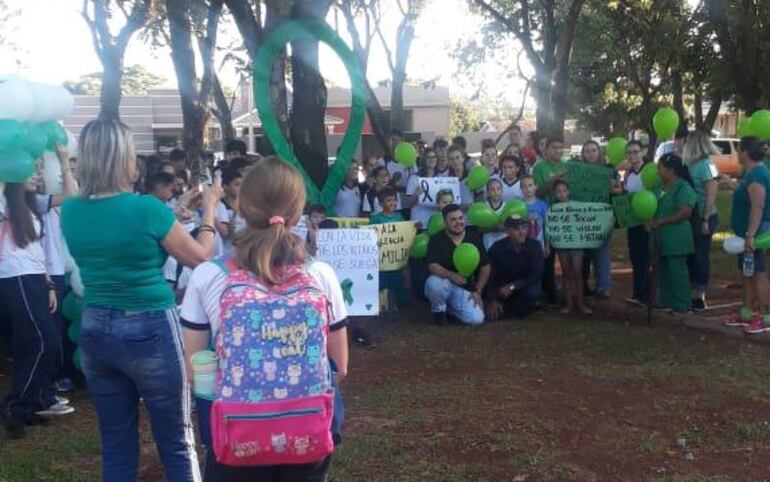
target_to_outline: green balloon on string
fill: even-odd
[[[445,224],[444,219],[442,213],[434,213],[429,219],[427,230],[430,237],[444,230],[445,228]]]
[[[0,151],[0,182],[7,183],[21,183],[25,182],[34,174],[36,166],[34,158],[25,150],[21,148],[16,148],[11,150]]]
[[[454,249],[453,255],[452,257],[454,266],[459,274],[464,277],[467,277],[474,273],[478,267],[480,262],[480,253],[477,247],[470,243],[462,243]]]
[[[46,134],[38,125],[29,123],[27,126],[26,134],[24,142],[24,149],[32,155],[32,157],[36,159],[43,155],[48,145],[48,138]]]
[[[635,216],[644,221],[652,220],[657,211],[658,204],[657,199],[651,191],[643,190],[634,194],[632,198],[632,211]]]
[[[468,175],[467,182],[468,187],[473,191],[477,191],[485,187],[491,176],[490,170],[483,166],[474,166],[470,171]]]
[[[761,110],[754,112],[750,119],[751,130],[752,130],[755,136],[764,141],[770,139],[770,111],[766,110]]]
[[[515,199],[506,203],[499,217],[500,223],[504,222],[508,218],[512,216],[516,216],[522,218],[528,218],[528,209],[527,204],[523,201],[519,199]]]
[[[678,113],[672,108],[667,107],[665,108],[660,108],[653,117],[653,125],[655,132],[659,139],[669,140],[674,135],[679,125],[680,121]]]
[[[662,182],[657,170],[657,165],[653,163],[647,163],[642,169],[640,173],[641,180],[645,188],[649,190],[656,188]]]
[[[279,158],[297,169],[302,175],[309,203],[321,204],[332,211],[337,192],[343,182],[361,135],[366,109],[365,77],[357,57],[347,46],[343,40],[326,24],[312,19],[301,19],[282,24],[264,41],[253,61],[254,86],[253,91],[255,101],[265,134]],[[274,59],[283,49],[286,43],[298,40],[320,41],[328,45],[340,58],[345,66],[351,81],[351,114],[348,126],[337,154],[336,162],[331,166],[325,182],[321,190],[316,186],[299,161],[282,131],[273,109],[270,91],[270,79]]]
[[[410,256],[416,259],[420,259],[424,258],[427,254],[428,246],[430,239],[428,235],[423,233],[416,236],[411,247]]]
[[[611,165],[616,166],[621,163],[622,163],[625,158],[625,153],[627,141],[621,137],[615,137],[610,139],[607,145],[606,151],[608,159]]]
[[[741,119],[738,123],[737,131],[739,138],[749,137],[752,136],[756,136],[753,130],[752,123],[750,118],[744,118],[746,119]]]
[[[417,156],[417,152],[415,148],[411,143],[405,142],[400,142],[396,147],[394,151],[394,157],[397,162],[404,167],[409,168],[414,167],[416,163]]]
[[[68,142],[68,139],[66,131],[57,121],[49,121],[39,125],[40,129],[44,132],[47,137],[47,148],[52,151],[56,149],[56,144],[66,146]]]
[[[491,228],[497,225],[499,221],[499,217],[489,205],[485,203],[478,202],[471,205],[468,211],[468,216],[471,222],[475,225],[484,228]]]
[[[10,119],[0,119],[0,151],[13,150],[23,147],[26,136],[26,126],[24,123]]]

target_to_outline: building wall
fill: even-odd
[[[447,137],[449,130],[449,107],[448,106],[438,106],[412,107],[412,131],[419,132],[432,132],[439,137]]]

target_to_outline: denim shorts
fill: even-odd
[[[765,250],[754,250],[754,269],[755,273],[765,273],[767,267]],[[760,226],[757,232],[757,236],[770,230],[770,222],[763,221]],[[741,253],[738,257],[738,268],[742,273],[744,258],[744,253]]]

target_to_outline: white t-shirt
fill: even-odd
[[[0,237],[0,279],[36,274],[44,274],[47,272],[45,256],[41,241],[37,240],[28,244],[25,248],[19,248],[14,241],[11,231],[10,221],[4,216],[0,216]],[[36,233],[40,233],[41,226],[36,217],[32,217]]]
[[[440,171],[436,171],[435,176],[436,177],[454,177],[449,168],[444,169],[446,170]]]
[[[427,228],[428,222],[430,218],[436,211],[436,207],[423,205],[418,203],[411,207],[411,220],[420,222],[423,229]],[[420,176],[415,175],[409,178],[406,188],[406,195],[411,196],[415,196],[419,183]]]
[[[51,207],[52,195],[38,195],[36,197],[38,211],[41,215],[43,223],[43,233],[42,244],[46,259],[46,265],[48,274],[52,276],[63,276],[65,273],[66,246],[62,234],[60,223],[60,214],[58,209]]]
[[[217,206],[215,212],[215,221],[225,223],[234,224],[236,233],[245,228],[246,224],[245,220],[223,201],[220,201]],[[224,255],[229,257],[232,252],[232,239],[223,239],[217,230],[216,236],[217,244],[215,251],[216,251],[216,256]]]
[[[504,203],[508,202],[512,200],[523,200],[524,196],[521,188],[521,184],[518,179],[512,184],[508,184],[506,180],[502,178],[499,178],[502,184],[502,198]]]
[[[475,202],[476,196],[474,192],[468,187],[467,182],[467,176],[460,180],[460,192],[461,198],[459,202],[464,209],[468,207]],[[455,200],[456,203],[459,200]]]
[[[169,255],[163,267],[164,278],[168,282],[175,284],[174,289],[183,290],[188,286],[193,270],[186,266],[182,267],[181,271],[179,271],[179,262],[174,258]]]
[[[630,170],[627,175],[624,185],[625,191],[628,193],[635,193],[644,190],[644,185],[642,181],[640,173],[635,172]]]
[[[351,217],[355,218],[360,217],[361,212],[362,198],[361,194],[362,190],[360,184],[354,184],[351,188],[344,184],[343,184],[337,194],[334,209],[337,216],[344,217]]]
[[[382,211],[382,207],[377,196],[374,194],[367,194],[363,200],[361,213],[369,216],[373,215],[378,214]],[[402,209],[401,196],[397,197],[397,202],[396,209],[397,211]]]
[[[205,262],[194,270],[181,307],[181,317],[185,323],[204,326],[209,325],[213,336],[216,336],[220,321],[220,299],[225,286],[226,275],[221,267],[212,262]],[[332,318],[329,322],[331,326],[344,321],[348,316],[339,281],[334,271],[328,264],[318,261],[311,261],[308,266],[308,271],[315,279],[331,303]]]
[[[488,251],[494,243],[506,236],[506,233],[503,231],[494,231],[490,232],[484,233],[483,238],[483,243],[486,250]],[[486,203],[498,216],[501,214],[505,206],[505,201],[502,201],[500,205],[496,209],[487,199]]]

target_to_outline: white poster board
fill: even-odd
[[[377,232],[370,229],[324,229],[318,231],[317,244],[317,259],[327,263],[334,269],[341,286],[348,313],[352,316],[371,316],[379,314],[379,253]]]
[[[454,197],[454,203],[461,203],[461,195],[460,182],[457,177],[435,177],[429,178],[419,177],[417,183],[421,192],[418,197],[418,203],[421,205],[435,207],[438,193],[443,190],[452,190]]]
[[[309,221],[307,215],[303,215],[297,225],[291,228],[291,233],[292,232],[302,239],[303,241],[307,241],[308,229],[308,223]]]

